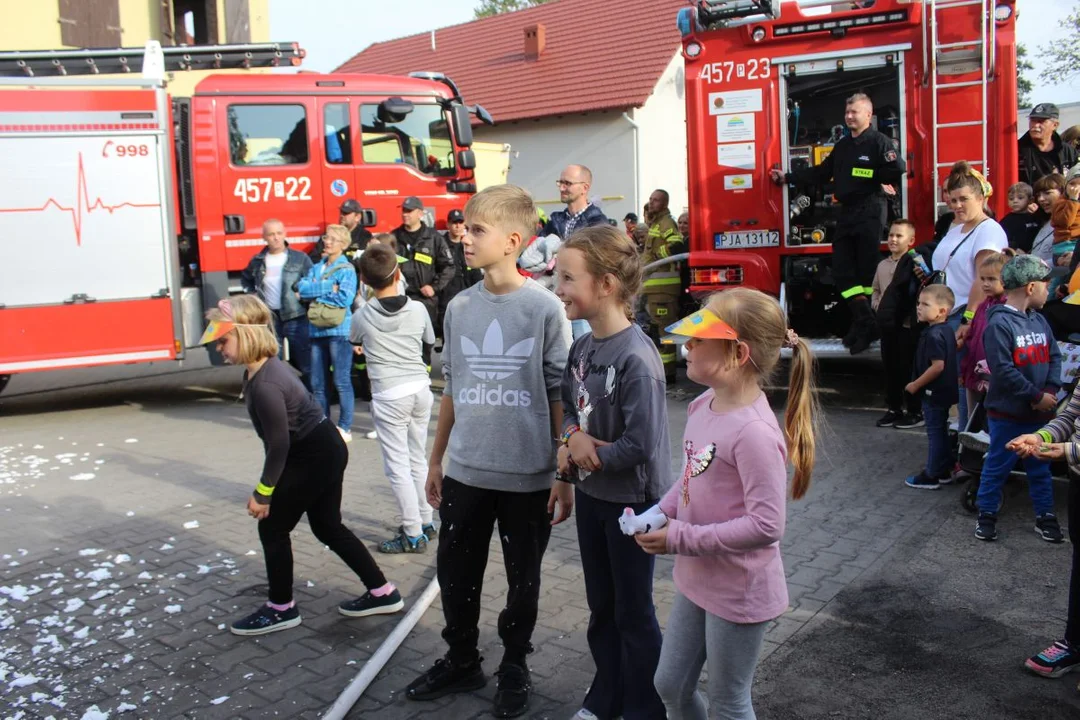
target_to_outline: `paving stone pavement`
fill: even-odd
[[[237,370],[198,370],[0,399],[0,679],[11,718],[93,718],[92,708],[118,716],[149,718],[317,718],[329,707],[402,616],[344,619],[334,606],[363,589],[339,560],[316,542],[303,522],[294,535],[296,594],[305,622],[294,630],[253,639],[229,635],[224,625],[257,607],[265,596],[265,579],[256,528],[242,509],[261,465],[261,447],[237,398]],[[874,429],[865,396],[838,379],[823,397],[830,401],[813,487],[805,501],[791,503],[783,548],[792,608],[768,628],[764,654],[770,657],[874,565],[879,566],[918,523],[958,514],[955,492],[925,493],[904,490],[899,481],[920,464],[926,441],[922,433]],[[585,639],[588,617],[573,521],[556,528],[545,559],[540,611],[530,663],[535,689],[530,718],[570,718],[591,680],[592,665]],[[349,715],[353,718],[488,718],[494,682],[481,691],[422,704],[405,701],[402,688],[443,653],[441,605],[436,601]],[[344,521],[371,546],[388,536],[399,520],[375,444],[354,435],[343,506]],[[480,641],[491,672],[502,655],[495,626],[505,591],[499,545],[493,542],[484,586]],[[434,552],[377,558],[411,605],[434,575]],[[658,559],[655,596],[661,624],[665,623],[674,591],[670,558]],[[669,395],[673,443],[677,450],[692,387]],[[369,421],[358,403],[357,430]]]

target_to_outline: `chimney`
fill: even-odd
[[[546,33],[544,24],[537,24],[525,28],[525,57],[529,60],[537,60],[544,51],[546,43]]]

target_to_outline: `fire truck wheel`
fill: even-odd
[[[10,380],[12,376],[9,374],[0,374],[0,393],[2,393],[4,389]]]

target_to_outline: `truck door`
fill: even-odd
[[[323,215],[327,223],[335,223],[339,220],[341,203],[350,198],[358,199],[366,210],[371,207],[358,181],[363,175],[359,172],[360,154],[357,148],[358,125],[356,120],[356,110],[346,97],[318,98],[317,106],[322,129],[318,161],[320,168],[320,191]]]
[[[221,181],[221,195],[227,268],[232,273],[242,270],[262,245],[261,226],[267,219],[274,218],[284,223],[292,245],[303,252],[309,249],[324,229],[323,206],[318,192],[319,164],[322,155],[316,125],[320,120],[311,98],[273,96],[265,98],[225,97],[218,100],[217,119]]]
[[[425,205],[425,221],[428,225],[444,228],[446,215],[455,205],[453,199],[447,192],[447,182],[457,175],[456,152],[447,115],[442,106],[426,98],[413,98],[415,102],[410,113],[397,115],[380,110],[380,99],[362,99],[357,105],[360,121],[360,165],[357,176],[358,185],[363,188],[363,196],[358,198],[363,206],[377,210],[379,231],[388,231],[401,224],[401,203],[406,196],[418,196]]]

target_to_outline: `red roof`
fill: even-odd
[[[679,8],[687,6],[686,0],[553,0],[537,7],[485,18],[435,31],[436,50],[432,50],[431,32],[373,44],[339,67],[336,72],[403,74],[419,70],[438,70],[453,79],[468,102],[482,104],[500,122],[609,109],[622,109],[642,106],[655,88],[663,72],[681,45],[675,20]],[[525,59],[525,28],[539,23],[546,29],[546,48],[537,60]]]

